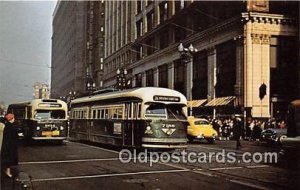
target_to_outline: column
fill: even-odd
[[[208,49],[207,50],[208,58],[207,56],[208,62],[208,95],[207,94],[208,101],[209,101],[215,98],[215,86],[217,82],[216,73],[217,66],[216,59],[216,51],[215,47],[212,47]]]
[[[174,62],[172,62],[168,64],[168,88],[173,89],[174,89],[174,81],[175,83],[174,78]]]
[[[268,35],[262,35],[261,38],[261,61],[262,59],[261,68],[261,78],[259,86],[264,83],[267,87],[267,91],[265,96],[264,97],[261,101],[261,117],[268,118],[266,117],[270,117],[270,36]]]
[[[252,117],[263,118],[270,117],[270,60],[270,53],[269,36],[264,34],[259,34],[251,33],[251,30],[247,28],[246,31],[246,42],[245,46],[246,50],[244,56],[246,56],[244,67],[245,69],[244,73],[245,83],[244,94],[245,98],[244,99],[246,107],[252,107]],[[260,100],[259,93],[259,89],[262,84],[265,84],[267,88],[267,94]],[[251,28],[254,23],[248,22],[247,27]]]
[[[153,69],[153,73],[154,77],[153,75],[154,79],[154,86],[157,87],[159,86],[159,71],[158,67],[156,67]]]
[[[132,87],[136,87],[136,77],[135,74],[132,78]]]
[[[241,36],[239,36],[235,39],[236,41],[236,77],[235,94],[237,99],[238,105],[242,106],[244,104],[243,99],[243,91],[244,71],[243,65],[244,61],[244,38],[241,34]]]
[[[146,85],[146,72],[142,72],[142,87],[145,87]]]
[[[193,79],[193,59],[192,55],[188,55],[190,56],[187,63],[186,64],[186,94],[187,100],[192,100],[192,95]]]

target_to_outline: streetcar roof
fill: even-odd
[[[38,105],[43,104],[59,104],[62,106],[59,108],[67,109],[67,105],[64,101],[57,99],[35,99],[31,100],[17,103],[10,104],[9,106],[17,107],[18,106],[22,107],[23,106],[31,106],[36,108],[41,106]],[[47,106],[43,107],[44,108],[49,109],[49,107],[45,107]],[[55,108],[57,108],[56,106]]]
[[[94,95],[78,98],[71,101],[72,104],[82,103],[89,102],[105,100],[109,99],[113,99],[131,97],[135,97],[140,99],[144,102],[155,102],[168,104],[176,102],[177,103],[186,105],[187,103],[186,97],[181,93],[177,91],[171,89],[156,87],[140,87],[142,88],[137,88],[120,91],[118,91],[106,93]],[[173,97],[180,98],[176,101],[168,101],[154,100],[155,95],[157,97]]]

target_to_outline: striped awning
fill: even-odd
[[[216,98],[207,103],[205,106],[209,106],[213,107],[218,106],[223,106],[227,105],[232,102],[235,98],[235,96],[229,96],[227,97],[222,97]]]
[[[205,102],[206,104],[207,99],[201,99],[199,100],[194,100],[188,101],[187,105],[189,106],[187,107],[193,107],[194,108],[199,107],[204,105]]]

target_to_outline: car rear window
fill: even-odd
[[[194,124],[197,125],[207,125],[210,123],[208,121],[202,120],[197,120],[199,121],[195,121]]]

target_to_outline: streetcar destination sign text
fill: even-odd
[[[176,102],[180,102],[180,97],[168,96],[159,96],[155,95],[157,96],[153,96],[153,100],[156,101],[161,101]]]

